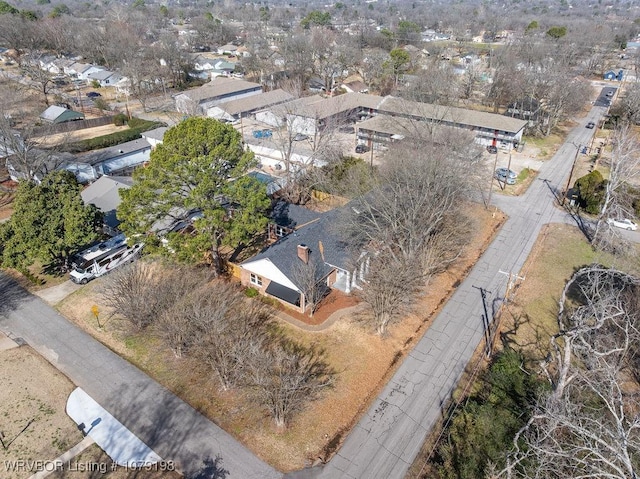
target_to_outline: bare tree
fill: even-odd
[[[57,145],[46,148],[42,147],[38,139],[41,135],[45,135],[46,131],[37,132],[33,124],[18,131],[12,127],[10,114],[5,115],[4,111],[0,106],[0,157],[8,158],[7,164],[12,175],[22,179],[31,180],[39,180],[65,163],[66,157],[60,151],[66,142],[64,139]]]
[[[637,464],[635,458],[640,451],[640,415],[637,407],[638,385],[634,372],[640,314],[637,301],[640,284],[637,278],[619,271],[591,265],[576,272],[563,290],[558,316],[559,333],[553,337],[551,354],[542,367],[550,382],[551,391],[542,397],[527,424],[514,437],[514,451],[508,458],[507,466],[495,476],[511,478],[549,478],[582,477],[637,478]]]
[[[219,281],[199,291],[182,304],[176,314],[185,316],[191,325],[192,338],[189,340],[195,357],[209,366],[217,378],[222,389],[227,390],[246,383],[247,368],[256,361],[256,355],[267,339],[267,326],[270,320],[270,315],[261,303],[247,300],[239,289],[232,284]]]
[[[292,278],[302,291],[304,298],[305,311],[309,309],[309,314],[312,318],[317,307],[322,299],[328,293],[328,288],[326,283],[327,271],[321,258],[319,253],[314,251],[310,251],[306,262],[301,260],[296,262],[292,271]]]
[[[423,285],[431,275],[445,268],[458,258],[463,248],[468,228],[463,208],[464,202],[472,188],[471,178],[461,179],[459,172],[463,161],[470,161],[465,146],[456,143],[434,144],[422,139],[419,148],[412,144],[410,153],[401,146],[391,156],[386,158],[387,163],[382,167],[378,184],[369,192],[353,202],[352,213],[347,214],[345,220],[345,233],[352,238],[350,242],[369,252],[373,259],[367,279],[363,286],[362,297],[372,308],[379,335],[383,333],[396,312],[405,301],[410,300],[415,290],[412,285]]]
[[[284,428],[295,413],[301,410],[310,401],[315,399],[325,390],[333,385],[335,378],[335,373],[325,360],[323,351],[313,347],[307,348],[290,340],[278,343],[274,342],[269,347],[258,350],[258,360],[252,365],[250,379],[252,388],[258,401],[269,411],[273,418],[277,427]]]
[[[104,303],[111,309],[111,313],[123,319],[133,331],[139,331],[144,329],[155,322],[183,297],[187,296],[205,282],[206,272],[192,268],[173,266],[163,268],[161,264],[138,261],[132,264],[121,267],[108,276],[105,282],[101,293]]]
[[[621,240],[616,230],[606,222],[608,218],[633,217],[633,210],[630,197],[627,190],[629,184],[634,182],[640,175],[640,156],[637,151],[640,145],[635,134],[629,125],[623,125],[616,130],[611,141],[613,147],[610,159],[608,160],[609,172],[609,177],[605,185],[603,202],[597,219],[592,237],[592,244],[601,249],[613,251],[619,248]]]

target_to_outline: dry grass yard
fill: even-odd
[[[477,222],[473,242],[458,263],[447,272],[432,280],[415,309],[418,313],[410,315],[390,328],[387,338],[379,338],[359,317],[343,317],[326,330],[319,332],[307,332],[279,320],[282,331],[301,342],[318,346],[327,350],[329,362],[338,373],[336,386],[298,416],[285,432],[276,430],[270,417],[263,411],[254,407],[241,392],[221,392],[210,372],[187,358],[178,359],[156,339],[148,336],[126,336],[114,319],[105,322],[107,315],[100,303],[99,292],[102,283],[100,278],[73,294],[57,306],[60,312],[108,346],[131,361],[240,440],[263,459],[283,471],[295,470],[328,457],[383,385],[398,363],[398,355],[405,355],[424,332],[434,316],[458,283],[468,272],[504,220],[500,214],[495,214],[475,205],[474,215]],[[102,312],[100,318],[103,328],[99,327],[90,309],[95,303]]]

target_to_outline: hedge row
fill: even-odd
[[[73,143],[66,145],[65,150],[72,153],[79,153],[113,146],[140,138],[142,132],[150,130],[162,126],[166,126],[161,122],[144,120],[137,118],[132,118],[128,121],[129,129],[116,132],[109,134]]]

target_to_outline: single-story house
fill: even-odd
[[[146,140],[152,147],[152,149],[163,142],[164,135],[168,129],[168,127],[160,127],[152,130],[149,130],[140,134],[142,138]]]
[[[262,87],[258,84],[239,79],[224,77],[216,77],[206,84],[198,88],[184,92],[175,96],[176,108],[179,112],[189,115],[206,115],[209,109],[221,103],[244,98],[262,93]]]
[[[151,144],[144,139],[138,139],[111,147],[93,151],[76,157],[75,161],[67,163],[63,168],[74,173],[80,183],[88,183],[96,180],[103,175],[116,175],[127,176],[136,168],[150,160]]]
[[[94,65],[79,62],[75,62],[62,68],[65,75],[67,75],[74,78],[78,78],[87,79],[82,77],[85,71],[89,71]]]
[[[624,72],[623,70],[619,70],[616,74],[616,72],[612,70],[606,72],[603,76],[604,80],[617,81],[621,81],[623,80]]]
[[[131,187],[133,183],[132,178],[128,177],[103,175],[99,179],[92,183],[80,193],[85,205],[93,204],[103,213],[104,217],[103,221],[105,233],[109,234],[113,236],[119,233],[118,228],[120,222],[116,216],[116,211],[121,201],[119,193],[119,189],[127,189]]]
[[[107,70],[100,70],[91,72],[86,75],[87,82],[97,81],[101,87],[115,86],[123,77],[118,73]]]
[[[368,93],[368,88],[364,82],[360,81],[350,81],[352,82],[342,83],[341,87],[348,93]]]
[[[104,70],[106,70],[104,67],[90,64],[89,66],[80,72],[77,73],[77,78],[83,80],[88,81],[89,79],[89,75],[96,72]]]
[[[221,55],[236,55],[237,53],[238,48],[236,45],[230,44],[225,44],[217,49],[217,53]]]
[[[48,123],[55,124],[78,120],[82,120],[86,117],[83,113],[79,112],[56,105],[52,105],[47,108],[44,112],[40,114],[40,119]]]
[[[336,227],[338,215],[342,214],[342,209],[333,210],[322,214],[313,213],[292,205],[277,206],[278,210],[272,218],[277,226],[270,225],[271,234],[282,235],[277,241],[252,258],[248,259],[240,265],[240,278],[243,285],[257,289],[260,294],[275,298],[282,303],[303,313],[308,310],[305,295],[305,275],[311,271],[315,273],[317,283],[329,288],[333,288],[349,293],[366,274],[368,265],[365,257],[356,262],[351,261],[349,247],[340,237]]]

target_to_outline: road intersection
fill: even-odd
[[[503,272],[518,274],[523,266],[543,226],[549,222],[564,221],[565,214],[556,208],[556,198],[564,188],[578,145],[587,144],[593,132],[582,125],[575,128],[553,158],[542,166],[536,179],[525,194],[516,198],[495,197],[493,203],[508,214],[509,218],[497,236],[424,335],[347,438],[342,447],[329,463],[321,467],[287,475],[292,478],[361,479],[400,479],[404,477],[446,404],[464,369],[483,337],[483,304],[479,288],[487,293],[489,309],[498,309],[506,290],[508,278]],[[166,460],[177,461],[186,477],[254,478],[267,479],[283,475],[261,461],[232,437],[136,368],[66,320],[41,300],[29,294],[6,275],[0,274],[0,330],[12,337],[20,337],[46,358]],[[583,122],[598,122],[605,109],[595,106]]]

